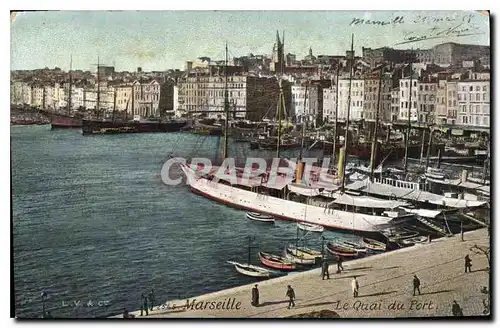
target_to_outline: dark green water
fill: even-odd
[[[121,313],[124,307],[133,310],[139,308],[141,293],[147,293],[153,287],[158,302],[179,297],[190,297],[254,281],[237,274],[227,260],[247,262],[247,236],[255,236],[252,262],[257,263],[257,252],[261,250],[279,253],[296,235],[295,224],[279,221],[273,226],[248,221],[244,212],[221,205],[190,192],[186,185],[168,186],[162,183],[159,172],[170,151],[179,156],[213,156],[218,138],[176,133],[168,134],[139,134],[96,136],[82,136],[79,130],[51,131],[49,126],[22,126],[11,128],[14,271],[16,317],[39,317],[42,313],[41,291],[47,292],[46,308],[56,317],[84,317],[103,316]],[[234,144],[229,151],[237,157],[258,156],[259,152],[249,152],[247,144]],[[308,238],[309,245],[320,244],[319,235]],[[326,237],[335,236],[335,232],[327,232]],[[95,302],[93,307],[86,306],[89,301]],[[80,300],[80,306],[73,305]]]

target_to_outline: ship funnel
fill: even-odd
[[[344,161],[345,151],[345,147],[341,147],[339,150],[339,154],[337,170],[338,173],[337,174],[340,179],[342,179],[344,175]]]
[[[301,181],[303,177],[304,167],[305,163],[300,160],[299,160],[297,164],[296,170],[296,174],[295,178],[297,183]]]

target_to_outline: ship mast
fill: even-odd
[[[303,151],[305,135],[305,130],[306,124],[304,120],[302,123],[302,133],[301,144],[299,158],[301,161],[303,156]],[[304,111],[305,113],[307,95],[308,89],[308,85],[307,83],[305,88],[304,103]]]
[[[333,165],[334,165],[336,153],[336,143],[338,136],[338,115],[339,95],[339,82],[340,64],[340,60],[337,65],[336,86],[336,94],[335,115],[335,125],[333,143],[333,148],[331,161]]]
[[[376,114],[376,118],[373,135],[372,138],[371,153],[370,162],[370,179],[373,183],[374,169],[376,156],[377,146],[377,139],[379,120],[379,114],[380,104],[382,85],[382,79],[384,66],[380,67],[380,68],[378,88],[377,105]]]
[[[354,51],[353,46],[354,38],[354,34],[352,34],[351,51],[350,69],[349,80],[348,102],[347,111],[346,122],[344,142],[344,153],[342,167],[343,172],[342,173],[342,179],[341,192],[343,193],[345,189],[345,172],[346,160],[348,155],[347,151],[348,143],[349,123],[351,103],[351,98],[352,80],[354,61]]]
[[[225,114],[224,133],[224,142],[223,146],[222,157],[223,159],[227,158],[228,152],[228,138],[229,116],[229,107],[228,94],[227,85],[228,79],[227,75],[228,55],[227,41],[226,40],[225,49],[225,60],[224,73],[225,77],[224,84],[224,110]]]
[[[410,82],[409,97],[408,118],[408,125],[406,133],[405,146],[404,170],[405,179],[406,179],[409,151],[408,153],[411,125],[411,118],[412,96],[412,88],[413,80],[412,82],[413,72],[412,66],[413,60],[412,53],[410,53]]]
[[[70,61],[69,78],[69,88],[68,105],[68,114],[71,114],[72,102],[71,104],[72,96],[72,56],[70,56]]]

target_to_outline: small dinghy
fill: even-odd
[[[404,230],[388,231],[383,231],[382,233],[388,240],[388,241],[397,243],[404,239],[412,238],[418,236],[419,232],[403,229]]]
[[[283,257],[263,252],[259,252],[258,254],[260,260],[263,265],[276,269],[283,270],[294,270],[296,267],[294,263],[287,259]]]
[[[368,250],[375,251],[386,251],[386,244],[385,244],[382,242],[372,239],[365,237],[363,239],[363,244]]]
[[[251,220],[262,222],[266,222],[271,223],[275,222],[275,219],[271,216],[265,215],[260,213],[252,212],[246,212],[246,217]]]
[[[316,256],[310,254],[302,251],[299,249],[294,248],[290,247],[286,247],[288,248],[285,248],[284,254],[286,258],[294,263],[304,265],[312,265],[316,263]]]
[[[312,224],[303,222],[298,222],[297,225],[298,228],[305,231],[316,232],[322,232],[324,231],[324,227],[319,225]]]
[[[346,240],[337,240],[339,241],[335,241],[334,245],[335,244],[339,246],[343,246],[349,248],[351,248],[355,250],[359,253],[363,253],[367,251],[367,248],[363,245],[352,241]]]
[[[294,245],[290,245],[288,248],[293,251],[295,251],[296,248],[299,252],[302,252],[310,255],[316,258],[321,258],[322,256],[322,252],[310,248],[304,247],[297,247]]]
[[[428,237],[424,236],[419,236],[417,237],[409,238],[401,240],[401,243],[406,246],[409,246],[414,245],[418,243],[423,243],[428,240]]]
[[[259,278],[268,278],[272,275],[272,271],[269,270],[264,268],[248,264],[243,264],[236,262],[231,261],[227,261],[227,263],[234,265],[235,268],[237,272],[246,276],[254,277]]]
[[[329,252],[334,255],[339,256],[350,258],[355,258],[358,254],[358,253],[355,249],[339,245],[334,244],[329,242],[326,247]]]

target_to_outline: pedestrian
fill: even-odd
[[[143,312],[145,311],[147,317],[148,313],[149,315],[148,310],[148,301],[146,296],[143,295],[145,294],[141,294],[141,316],[143,316]]]
[[[130,318],[130,316],[128,311],[125,307],[123,310],[123,318],[128,318],[126,319]]]
[[[342,263],[342,258],[341,256],[337,256],[337,273],[339,273],[344,270]]]
[[[153,311],[153,307],[155,302],[155,296],[154,291],[152,288],[151,291],[148,296],[149,300],[150,311]]]
[[[471,272],[471,268],[472,266],[471,262],[472,262],[468,254],[465,257],[465,273],[467,273],[467,269],[470,273]]]
[[[354,277],[351,283],[353,293],[353,297],[358,297],[359,293],[359,284],[355,276]]]
[[[329,280],[329,269],[328,260],[325,258],[322,263],[322,280],[326,279],[325,278],[325,275]]]
[[[419,296],[421,294],[420,289],[420,282],[419,278],[415,275],[414,274],[413,281],[413,296],[415,296],[415,291],[418,291]]]
[[[286,295],[289,299],[288,309],[292,308],[290,307],[295,307],[295,303],[294,301],[295,297],[295,293],[293,287],[292,289],[291,285],[288,285],[288,289],[287,290]]]
[[[452,312],[453,316],[463,316],[463,312],[461,308],[458,303],[454,299],[452,307]]]
[[[258,286],[256,283],[254,287],[252,290],[252,302],[251,304],[256,307],[259,306],[259,293]]]

